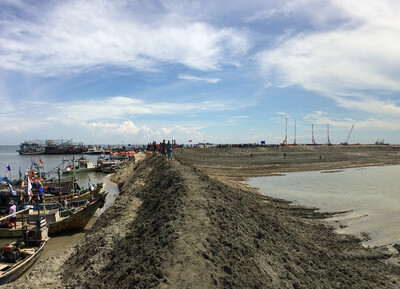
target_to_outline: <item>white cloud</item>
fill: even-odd
[[[400,73],[400,39],[397,34],[400,29],[400,21],[397,15],[400,10],[400,3],[388,0],[376,2],[377,1],[334,1],[327,3],[335,8],[336,18],[348,19],[335,28],[327,31],[309,31],[282,39],[275,49],[263,51],[258,56],[259,63],[263,73],[267,80],[279,86],[286,86],[299,85],[307,89],[330,97],[343,107],[365,111],[377,115],[393,116],[400,117],[400,108],[396,102],[386,97],[393,91],[400,91],[400,84],[398,80]],[[319,11],[310,7],[310,15],[316,15]]]
[[[33,8],[39,14],[27,19],[9,18],[1,20],[0,39],[0,66],[5,69],[43,75],[58,75],[73,74],[108,66],[122,67],[138,70],[155,70],[161,64],[178,63],[194,69],[205,71],[219,69],[222,64],[239,64],[238,57],[246,53],[250,46],[248,38],[243,32],[228,28],[219,29],[202,22],[195,22],[185,19],[184,15],[176,15],[173,11],[163,12],[157,11],[156,18],[143,16],[145,4],[136,6],[129,1],[61,1],[42,10]]]
[[[170,127],[159,127],[151,129],[147,126],[143,126],[139,127],[130,120],[119,123],[95,122],[89,124],[93,129],[90,130],[96,132],[109,136],[107,138],[116,138],[135,139],[136,141],[140,141],[144,143],[152,141],[152,140],[161,141],[161,139],[179,139],[180,142],[186,142],[184,141],[191,138],[195,135],[198,139],[198,136],[203,134],[199,131],[204,127],[196,126],[190,126],[174,125]]]
[[[174,126],[162,130],[163,125],[154,126],[150,128],[145,125],[139,126],[133,122],[136,119],[140,123],[146,123],[146,121],[138,120],[142,117],[151,116],[175,116],[179,115],[186,116],[195,113],[214,111],[234,110],[240,107],[241,104],[227,100],[221,101],[208,101],[183,103],[175,102],[147,102],[132,98],[120,96],[116,96],[100,100],[96,99],[92,100],[67,102],[63,103],[44,102],[32,101],[10,102],[9,110],[14,111],[14,114],[0,114],[1,131],[13,131],[17,133],[30,133],[47,126],[47,130],[42,133],[54,133],[58,134],[58,131],[71,129],[76,131],[95,130],[106,135],[114,134],[125,135],[136,135],[141,134],[151,136],[159,136],[177,133],[182,134],[201,129],[201,126],[186,125],[185,127]],[[180,123],[186,123],[181,120]],[[189,128],[189,132],[185,131]]]
[[[338,129],[336,128],[345,129],[350,129],[354,123],[356,129],[385,129],[393,131],[396,130],[400,130],[400,123],[389,120],[379,119],[371,117],[364,120],[358,121],[350,118],[346,118],[342,120],[338,120],[333,117],[329,116],[326,112],[320,111],[315,111],[312,113],[308,113],[303,115],[302,119],[307,122],[324,127],[328,124],[330,125],[330,129]]]
[[[151,130],[146,126],[138,127],[130,120],[127,120],[121,123],[113,123],[95,122],[89,123],[89,125],[95,128],[99,128],[101,130],[101,134],[102,133],[110,135],[123,135],[127,136],[136,135],[140,133],[147,133]]]
[[[191,75],[179,75],[178,78],[183,80],[200,81],[201,81],[214,84],[219,82],[222,79],[214,78],[210,78],[198,77]]]

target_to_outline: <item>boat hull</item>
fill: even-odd
[[[88,168],[86,169],[75,169],[75,174],[83,172],[90,172],[96,170],[93,168]],[[63,175],[68,174],[66,175],[71,174],[74,172],[71,170],[69,171],[63,171]]]
[[[32,152],[23,152],[18,150],[19,154],[22,155],[40,155],[44,154],[44,151],[34,152],[36,151]]]
[[[13,239],[17,238],[22,237],[22,230],[20,229],[14,229],[4,228],[0,228],[0,238],[8,238]]]
[[[1,275],[0,276],[0,284],[3,284],[11,282],[17,279],[18,278],[28,270],[38,259],[41,254],[46,243],[46,241],[43,241],[40,245],[36,252],[27,258],[16,264],[16,266],[8,271]]]
[[[63,231],[77,229],[84,229],[87,224],[90,220],[99,207],[103,205],[106,197],[108,193],[102,193],[86,207],[79,210],[73,213],[66,218],[60,220],[56,222],[50,222],[50,220],[46,220],[49,225],[49,229],[48,234],[53,235]],[[23,232],[22,228],[13,229],[5,228],[0,228],[0,238],[17,238],[22,236]]]
[[[90,220],[96,211],[102,203],[101,198],[98,198],[95,202],[86,208],[82,209],[82,210],[71,215],[67,218],[55,223],[50,223],[49,228],[49,236],[63,231],[75,229],[84,229],[87,224]]]

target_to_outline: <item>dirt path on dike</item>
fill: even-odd
[[[231,158],[236,159],[235,167],[239,158],[253,158],[258,154],[260,158],[276,158],[280,170],[288,165],[281,160],[281,152],[258,150],[251,157],[248,150],[222,150],[218,151],[190,150],[175,150],[174,155],[180,161],[174,160],[171,164],[161,155],[149,155],[138,164],[129,163],[114,176],[113,180],[119,184],[120,193],[114,205],[104,212],[87,234],[82,237],[75,246],[67,248],[63,254],[41,261],[28,275],[5,287],[12,288],[117,288],[222,288],[400,288],[400,268],[382,262],[390,256],[387,251],[362,247],[355,237],[335,234],[332,228],[320,221],[325,215],[308,208],[297,207],[282,201],[271,199],[235,182],[245,177],[251,161],[240,163],[247,169],[238,169],[236,175],[231,175],[229,170]],[[309,158],[310,168],[318,164],[320,151],[314,162],[315,151],[299,152],[298,159]],[[327,169],[338,168],[332,159],[333,166],[325,165]],[[357,152],[366,163],[372,161],[362,157],[362,152]],[[377,152],[383,156],[394,152]],[[287,160],[290,156],[293,152],[287,152]]]

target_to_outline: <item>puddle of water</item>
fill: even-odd
[[[338,215],[326,221],[338,227],[338,233],[354,234],[360,236],[367,236],[371,240],[364,240],[364,244],[370,246],[376,246],[396,243],[400,238],[400,196],[399,192],[400,184],[400,166],[386,166],[384,167],[374,167],[329,171],[304,172],[288,173],[283,176],[262,177],[252,178],[246,182],[251,186],[259,188],[261,193],[272,197],[284,199],[291,201],[295,204],[304,205],[318,208],[325,212],[335,212],[352,211],[347,213]]]

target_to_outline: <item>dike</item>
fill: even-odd
[[[357,238],[337,234],[320,220],[324,215],[309,209],[274,200],[257,193],[229,186],[210,177],[192,165],[176,161],[169,163],[162,155],[149,155],[137,164],[129,163],[114,176],[113,180],[119,183],[120,194],[113,205],[102,214],[89,232],[82,237],[74,247],[67,249],[65,254],[43,261],[27,276],[28,282],[18,281],[13,288],[32,288],[39,284],[44,288],[141,288],[400,288],[400,267],[385,264],[382,260],[388,257],[388,253],[361,247]]]

